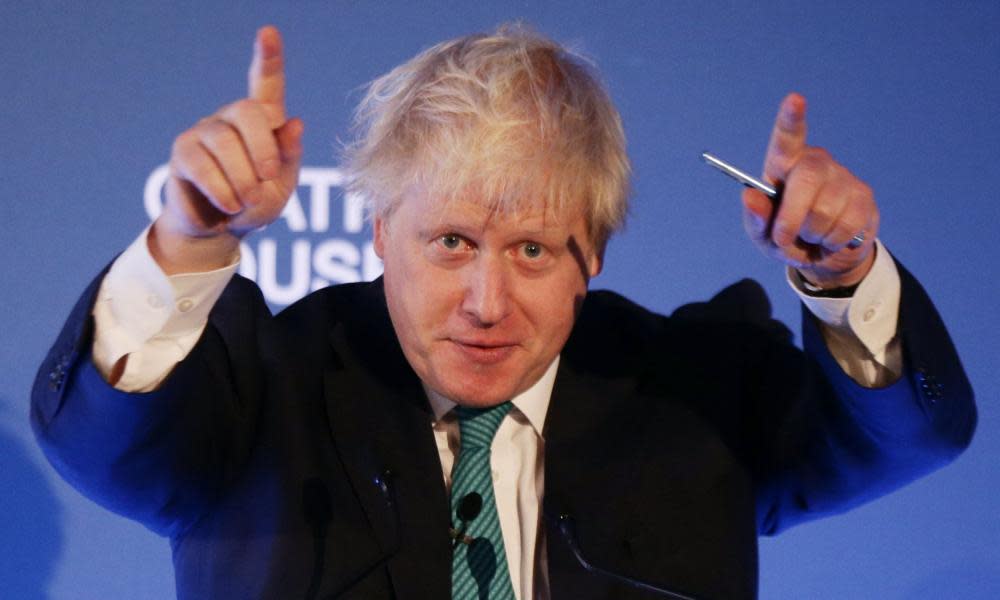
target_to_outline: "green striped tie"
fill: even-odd
[[[457,406],[456,411],[460,426],[460,451],[452,472],[451,505],[453,526],[460,529],[463,524],[458,515],[458,506],[468,494],[475,492],[482,497],[482,507],[479,513],[466,524],[465,535],[469,543],[458,543],[453,553],[452,582],[452,600],[511,600],[515,598],[511,582],[495,500],[490,462],[490,448],[499,425],[512,407],[510,401],[493,407],[480,409]]]

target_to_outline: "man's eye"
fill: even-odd
[[[461,245],[462,241],[461,237],[455,234],[447,234],[439,237],[439,243],[445,248],[450,250],[454,250],[458,249]]]
[[[543,247],[540,244],[532,242],[527,242],[522,247],[522,251],[525,257],[531,259],[535,259],[539,258],[543,255],[544,251]]]

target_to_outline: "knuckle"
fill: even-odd
[[[824,148],[814,147],[809,147],[803,153],[799,160],[799,165],[803,168],[808,171],[820,172],[824,173],[828,172],[830,167],[833,163],[832,157]]]
[[[802,156],[798,162],[794,170],[799,177],[816,177],[818,173],[822,171],[822,164],[812,156]]]
[[[821,232],[811,229],[807,228],[800,232],[799,239],[807,243],[813,244],[817,243],[823,239],[823,236]]]
[[[248,98],[241,98],[230,105],[234,111],[240,113],[244,113],[251,110],[257,106],[257,102]]]
[[[875,210],[874,203],[874,193],[870,186],[861,181],[857,181],[853,188],[852,193],[855,202],[861,204],[868,206],[871,206],[871,210]]]
[[[218,116],[213,115],[212,117],[199,122],[197,126],[194,128],[202,137],[216,135],[221,131],[228,129],[228,126],[224,119]]]
[[[852,235],[852,236],[863,230],[867,223],[867,219],[863,219],[855,216],[849,216],[842,219],[838,225],[838,229],[845,234]]]
[[[257,187],[252,181],[241,179],[233,184],[234,190],[237,196],[241,198],[251,198],[256,191]]]
[[[834,162],[833,158],[829,151],[826,148],[817,146],[812,146],[807,149],[806,154],[815,160],[821,163],[830,163]]]
[[[797,236],[798,232],[797,228],[787,221],[780,221],[774,223],[772,234],[773,241],[779,246],[786,246],[792,243]]]
[[[229,107],[229,113],[234,120],[243,121],[253,119],[260,114],[260,108],[257,102],[246,98],[234,102]]]
[[[271,135],[257,135],[246,140],[246,147],[251,156],[256,160],[261,160],[278,157],[278,147],[277,143]]]
[[[194,129],[190,129],[183,132],[175,138],[172,147],[172,155],[179,156],[186,154],[192,147],[198,143],[198,136]]]
[[[226,185],[220,182],[214,182],[203,187],[208,193],[209,200],[216,206],[224,210],[232,211],[238,208],[239,204],[231,189]]]
[[[832,205],[827,203],[820,203],[813,207],[810,216],[811,220],[819,224],[828,224],[834,221],[838,215],[836,208]]]
[[[250,135],[254,135],[269,129],[267,126],[267,114],[264,108],[259,101],[246,98],[233,103],[227,107],[224,119],[234,127]]]
[[[208,161],[196,161],[186,166],[186,172],[191,180],[203,185],[209,185],[214,184],[215,176],[215,166]]]
[[[851,172],[847,168],[840,165],[836,165],[833,178],[845,191],[852,198],[869,198],[873,196],[871,188],[864,182],[858,178]]]
[[[214,150],[220,154],[227,154],[235,152],[240,149],[241,144],[237,135],[229,125],[221,123],[217,123],[210,134],[203,137],[204,141]]]
[[[793,157],[779,150],[771,156],[771,166],[779,172],[785,173],[790,171],[794,164]]]
[[[794,184],[799,188],[805,190],[811,190],[812,193],[821,188],[824,182],[824,178],[823,173],[813,169],[806,168],[806,169],[796,172],[794,178]]]
[[[827,174],[825,169],[822,164],[812,159],[803,157],[796,165],[791,173],[790,181],[801,187],[814,189],[819,187],[827,180]]]

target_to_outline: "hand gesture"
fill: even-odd
[[[806,145],[805,98],[792,92],[782,101],[773,129],[764,164],[764,179],[783,190],[780,204],[776,205],[763,193],[755,189],[746,189],[743,194],[745,228],[753,241],[767,254],[798,270],[803,278],[821,288],[849,287],[860,282],[868,272],[874,259],[874,242],[879,226],[879,215],[871,189],[831,157],[825,149]]]
[[[281,38],[276,28],[267,25],[258,31],[248,75],[248,97],[225,106],[178,136],[173,144],[164,210],[151,231],[149,245],[154,257],[167,273],[201,271],[220,267],[230,262],[243,235],[272,222],[278,217],[296,185],[302,152],[301,141],[303,126],[299,119],[287,119],[285,111],[285,82]]]

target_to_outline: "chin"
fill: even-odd
[[[425,361],[418,361],[415,370],[425,384],[459,405],[477,408],[484,408],[497,405],[513,398],[527,389],[542,373],[533,378],[532,361],[524,361],[524,357],[520,352],[496,364],[479,364],[460,353],[456,353],[448,346],[448,351],[426,355]]]
[[[516,386],[508,385],[499,385],[494,382],[467,381],[457,386],[442,386],[444,395],[460,405],[476,408],[485,408],[497,405],[511,399],[521,391]]]

